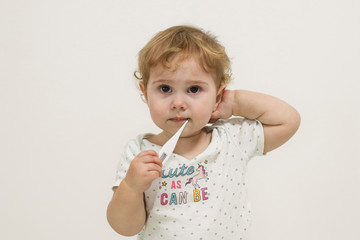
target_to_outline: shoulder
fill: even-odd
[[[229,143],[232,142],[240,150],[244,153],[250,158],[254,156],[261,155],[263,154],[264,144],[264,131],[261,122],[257,120],[253,120],[241,117],[234,117],[229,119],[219,120],[212,126],[219,138],[224,140]]]
[[[254,130],[258,129],[262,130],[262,123],[257,120],[253,120],[241,117],[231,117],[233,118],[225,119],[221,119],[214,123],[212,127],[213,128],[218,128],[225,129],[229,131],[241,131],[243,132],[247,130]]]
[[[137,137],[132,139],[127,142],[123,148],[123,156],[124,154],[127,159],[128,157],[132,159],[133,158],[141,152],[141,146],[144,140],[144,138],[149,134],[139,134]]]

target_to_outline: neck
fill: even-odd
[[[204,129],[202,129],[199,133],[189,136],[184,137],[180,137],[174,150],[174,154],[175,153],[184,157],[188,159],[192,159],[198,155],[206,149],[209,144],[211,140],[211,133],[209,133]],[[164,133],[162,133],[158,135],[158,140],[160,140],[159,145],[163,145],[170,138],[165,136],[164,137]]]

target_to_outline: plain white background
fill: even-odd
[[[72,239],[127,239],[116,234],[108,225],[106,219],[106,207],[112,195],[111,189],[120,152],[124,144],[139,133],[159,131],[151,121],[146,105],[141,101],[132,75],[136,67],[137,53],[156,32],[177,24],[191,24],[213,32],[225,46],[233,64],[233,81],[229,89],[244,89],[262,92],[279,97],[297,108],[302,115],[302,124],[296,135],[285,145],[264,157],[254,159],[249,165],[248,180],[249,192],[253,205],[253,222],[250,234],[251,240],[320,240],[358,240],[360,236],[360,192],[359,118],[360,42],[360,4],[357,0],[229,1],[200,0],[196,1],[162,0],[153,1],[77,0],[46,1],[0,0],[0,229],[0,239],[8,240],[31,239],[41,240]]]

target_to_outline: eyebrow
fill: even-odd
[[[208,85],[208,82],[207,81],[195,80],[185,80],[186,83],[196,85]],[[163,79],[158,79],[153,82],[154,83],[171,83],[175,82],[173,80]]]

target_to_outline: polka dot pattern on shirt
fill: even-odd
[[[249,201],[247,195],[245,179],[247,163],[253,156],[262,155],[263,147],[263,130],[260,122],[241,118],[230,118],[232,119],[218,121],[208,130],[212,132],[212,141],[206,150],[190,161],[174,153],[163,167],[162,177],[153,181],[152,185],[149,190],[145,192],[146,208],[148,219],[142,232],[138,235],[138,239],[245,239],[249,226],[251,213]],[[130,141],[126,147],[118,168],[116,181],[114,185],[118,185],[125,176],[131,161],[139,152],[150,149],[158,151],[162,148],[144,139],[144,135],[140,135],[137,139]]]

